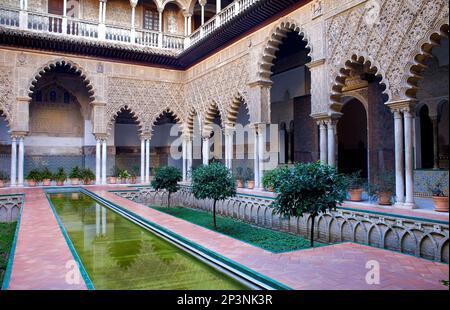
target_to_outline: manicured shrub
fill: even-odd
[[[26,178],[27,180],[31,180],[36,182],[37,183],[41,182],[43,179],[41,172],[37,169],[30,170]]]
[[[84,184],[88,185],[89,183],[90,185],[91,181],[95,179],[95,175],[91,169],[87,168],[80,170],[80,176],[79,178],[83,180]]]
[[[72,168],[70,173],[69,176],[70,179],[82,179],[81,169],[77,166],[76,166]]]
[[[328,210],[334,210],[338,204],[342,203],[346,197],[347,179],[344,175],[338,173],[336,169],[330,166],[322,165],[318,162],[317,163],[297,164],[290,168],[280,168],[277,173],[277,179],[274,183],[275,189],[278,194],[272,205],[275,213],[287,216],[301,217],[305,213],[309,213],[311,217],[311,228],[310,237],[311,247],[314,247],[314,234],[315,218]]]
[[[217,201],[220,201],[236,195],[236,188],[235,186],[236,182],[230,170],[221,163],[214,163],[207,166],[201,166],[194,169],[192,176],[192,191],[195,198],[200,199],[213,199],[213,216],[214,226],[216,229],[216,205]]]
[[[53,175],[51,171],[50,171],[48,167],[45,167],[41,172],[41,176],[43,180],[51,180],[53,179]]]
[[[156,190],[166,190],[168,193],[168,207],[170,207],[170,200],[171,194],[177,192],[179,188],[178,182],[182,181],[182,175],[179,169],[170,166],[160,167],[160,168],[156,169],[155,176],[151,183],[152,187]]]

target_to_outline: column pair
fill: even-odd
[[[190,179],[189,174],[191,173],[192,167],[193,144],[192,135],[190,134],[185,134],[187,135],[183,135],[182,146],[182,165],[183,169],[182,173],[183,177],[183,182],[186,182]]]
[[[415,103],[410,100],[399,102],[389,104],[394,115],[395,154],[395,169],[396,191],[396,206],[403,207],[411,209],[415,208],[414,198],[413,179],[413,113]]]
[[[20,187],[24,185],[24,135],[12,135],[11,152],[11,165],[10,182],[11,186],[20,186]]]
[[[254,174],[255,188],[260,189],[262,188],[262,180],[264,172],[264,163],[266,144],[266,139],[265,141],[266,133],[266,124],[262,123],[258,123],[256,124],[252,124],[251,127],[253,131],[254,141]]]
[[[317,121],[319,127],[319,131],[320,163],[328,165],[334,167],[336,166],[336,152],[337,136],[337,132],[336,128],[339,117],[337,114],[330,117],[326,117],[322,118]]]
[[[141,183],[150,183],[150,140],[152,140],[148,137],[141,137]]]
[[[228,169],[232,170],[232,165],[234,154],[234,138],[235,128],[233,124],[227,124],[225,128],[225,134],[224,132],[225,140],[225,164]]]
[[[107,144],[106,137],[96,137],[96,184],[103,184],[103,185],[107,184]]]

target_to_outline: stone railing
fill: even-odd
[[[388,214],[338,208],[336,211],[328,212],[316,218],[316,230],[315,240],[325,243],[353,242],[405,253],[428,259],[449,263],[449,227],[448,223],[423,219],[415,219]],[[237,196],[217,203],[217,210],[218,214],[240,220],[258,226],[287,232],[309,238],[311,220],[309,216],[286,218],[273,213],[271,206],[272,198],[249,195],[239,194]],[[157,192],[150,188],[139,188],[132,191],[117,192],[118,195],[145,205],[167,205],[167,195],[163,192]],[[172,195],[172,205],[180,205],[191,208],[211,211],[212,202],[208,200],[198,200],[193,197],[189,187],[183,186],[177,194]]]
[[[20,195],[0,195],[0,223],[11,222],[17,221],[20,212],[21,206],[22,208],[23,197]]]
[[[222,25],[228,22],[260,0],[235,0],[190,35],[188,36],[171,34],[155,31],[151,31],[140,29],[132,30],[131,27],[121,27],[101,24],[97,22],[77,19],[46,13],[22,10],[18,8],[13,8],[0,5],[0,26],[40,32],[94,39],[112,41],[125,44],[134,44],[180,51],[193,45],[211,33]]]

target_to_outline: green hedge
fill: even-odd
[[[211,215],[203,211],[180,207],[166,208],[168,207],[152,207],[152,208],[161,212],[168,214],[195,224],[215,231],[239,240],[253,245],[274,253],[279,253],[297,250],[310,248],[309,241],[301,237],[286,233],[258,227],[239,221],[233,219],[220,216],[217,217],[217,224],[218,228],[214,229]],[[321,246],[321,244],[316,243],[314,247]]]
[[[11,223],[0,223],[0,287],[3,281],[3,277],[6,271],[8,261],[7,257],[11,249],[13,241],[16,228],[16,221]]]

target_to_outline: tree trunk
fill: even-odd
[[[315,221],[315,217],[313,214],[311,217],[311,230],[310,235],[311,233],[310,238],[310,246],[313,247],[314,247],[314,231]]]
[[[168,208],[170,208],[170,199],[171,193],[169,190],[168,195]]]
[[[216,221],[216,200],[214,200],[213,207],[213,218],[214,226],[215,230],[217,228]]]

